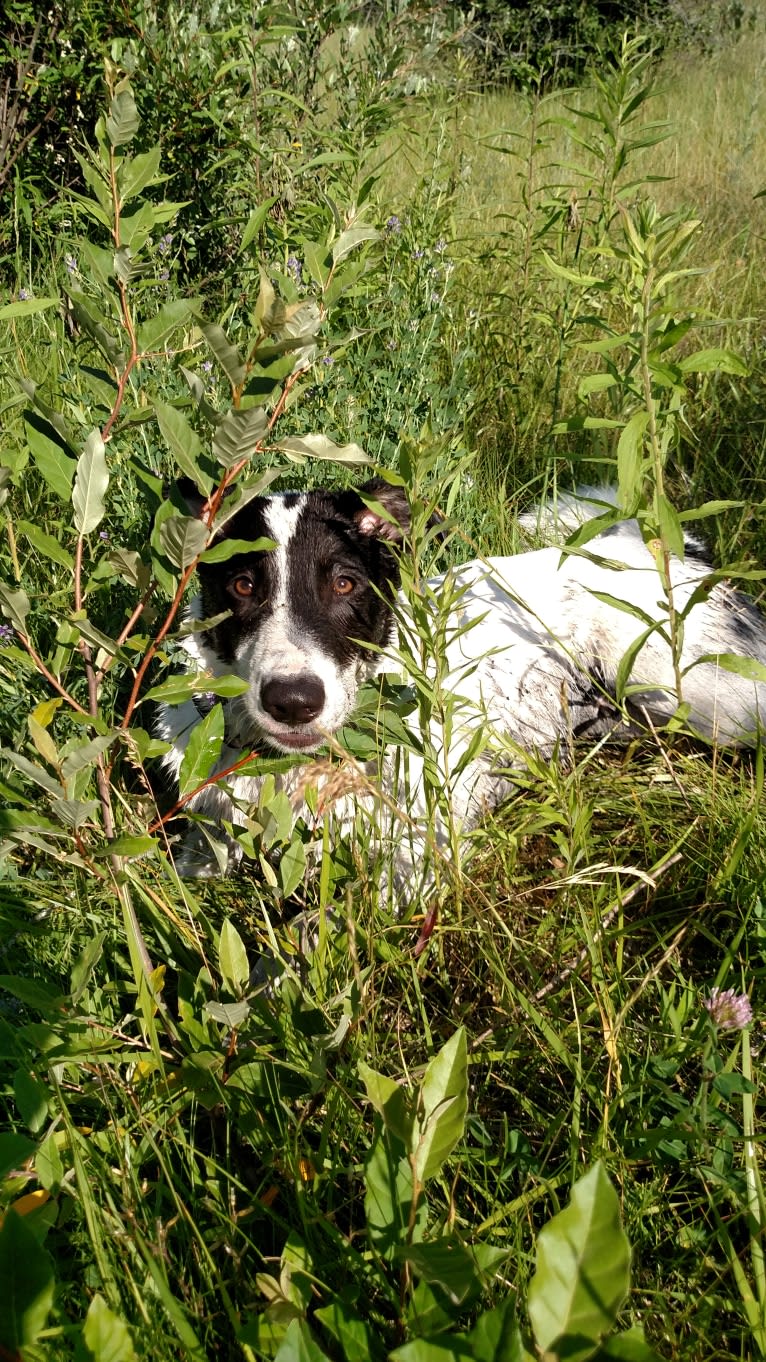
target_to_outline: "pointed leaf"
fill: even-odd
[[[746,376],[748,372],[747,366],[737,354],[727,349],[711,348],[698,351],[679,360],[678,365],[682,372],[689,373],[723,372],[740,376]]]
[[[163,551],[172,564],[184,571],[197,559],[207,544],[210,532],[205,524],[196,518],[175,514],[161,524],[159,534],[160,543]]]
[[[203,673],[192,675],[185,673],[180,673],[153,687],[147,693],[142,699],[168,703],[182,703],[197,694],[211,693],[228,698],[245,693],[249,688],[249,682],[231,674],[220,677],[213,677]]]
[[[122,82],[112,100],[105,125],[108,139],[114,148],[131,142],[139,127],[139,118],[131,88],[127,82]]]
[[[27,442],[37,468],[54,493],[63,501],[69,501],[72,484],[76,468],[76,461],[70,454],[63,438],[48,421],[33,413],[29,413],[25,423],[25,431]]]
[[[216,704],[204,718],[193,726],[180,767],[178,782],[181,797],[199,786],[208,778],[220,755],[224,738],[225,719],[222,704]]]
[[[136,1355],[128,1328],[125,1324],[108,1306],[101,1295],[96,1294],[90,1304],[83,1328],[83,1339],[94,1362],[135,1362]]]
[[[620,435],[617,450],[617,459],[620,505],[625,508],[634,506],[640,494],[643,466],[643,438],[649,419],[649,412],[639,409],[630,419]]]
[[[118,173],[118,186],[121,200],[123,204],[140,193],[146,187],[160,179],[159,172],[161,157],[161,147],[156,145],[147,152],[126,158]]]
[[[91,533],[101,521],[105,512],[104,498],[109,482],[104,443],[98,431],[93,429],[87,438],[83,452],[78,461],[72,496],[75,528],[80,536]]]
[[[463,1134],[467,1110],[468,1085],[467,1072],[467,1047],[465,1030],[461,1027],[442,1049],[429,1063],[420,1089],[417,1126],[411,1138],[411,1150],[414,1175],[421,1184],[437,1173]]]
[[[181,471],[189,477],[208,495],[213,489],[213,479],[202,471],[198,461],[203,452],[203,443],[181,410],[156,399],[154,406],[160,431]]]
[[[360,446],[354,443],[339,446],[326,436],[319,434],[308,434],[301,437],[292,437],[280,440],[275,447],[287,455],[336,461],[337,462],[364,465],[372,462]]]
[[[16,1357],[20,1350],[35,1343],[46,1324],[54,1300],[55,1280],[51,1259],[24,1221],[12,1209],[6,1213],[0,1231],[0,1280],[3,1284],[0,1293],[0,1345],[8,1356]]]
[[[569,1205],[544,1226],[537,1239],[537,1268],[529,1289],[528,1312],[539,1351],[566,1356],[568,1362],[582,1362],[591,1356],[601,1338],[613,1328],[630,1286],[630,1247],[620,1222],[618,1197],[602,1165],[598,1163],[574,1185]]]
[[[255,453],[258,444],[268,430],[268,417],[263,407],[253,407],[243,410],[231,409],[216,428],[212,444],[213,452],[218,461],[226,468],[230,467],[244,459],[250,458]]]
[[[244,380],[246,373],[245,363],[235,347],[231,343],[222,328],[216,324],[202,324],[201,329],[210,348],[223,369],[233,388],[239,388]]]
[[[10,620],[14,628],[20,633],[26,633],[25,621],[30,609],[30,601],[25,591],[21,588],[15,591],[12,590],[4,584],[0,582],[0,610],[5,617]]]

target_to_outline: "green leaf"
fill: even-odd
[[[4,1180],[11,1172],[21,1168],[34,1153],[36,1148],[35,1143],[23,1135],[9,1132],[1,1132],[0,1137],[0,1180]]]
[[[32,315],[59,305],[60,299],[46,297],[18,301],[0,307],[0,321],[12,319],[18,317]]]
[[[225,919],[221,929],[219,940],[219,965],[223,982],[228,992],[236,996],[240,995],[249,982],[250,970],[246,948],[237,930],[230,919]]]
[[[463,1134],[467,1110],[468,1087],[467,1068],[467,1047],[465,1030],[462,1026],[427,1066],[419,1095],[416,1128],[411,1138],[410,1148],[414,1177],[422,1184],[437,1173]]]
[[[711,348],[698,351],[679,360],[678,367],[683,373],[695,373],[722,372],[742,376],[746,376],[748,372],[747,366],[737,354],[729,350],[720,348]]]
[[[612,374],[606,373],[597,373],[585,377],[578,385],[577,394],[579,400],[583,401],[594,392],[598,392],[606,390],[616,384],[617,380]]]
[[[61,773],[64,779],[68,780],[78,772],[96,763],[114,742],[117,734],[114,732],[98,736],[90,740],[76,740],[69,748],[61,764]]]
[[[329,1305],[315,1311],[315,1317],[340,1345],[345,1362],[368,1362],[382,1355],[381,1344],[371,1325],[359,1315],[355,1308],[340,1297],[336,1297]]]
[[[659,528],[663,541],[674,555],[682,561],[684,557],[685,544],[682,526],[677,512],[670,502],[664,495],[658,494],[656,498],[656,504]]]
[[[288,1328],[284,1338],[274,1358],[274,1362],[332,1362],[314,1340],[306,1323],[299,1319],[293,1319]]]
[[[180,795],[184,796],[202,784],[209,776],[220,756],[224,740],[225,720],[222,704],[218,703],[193,727],[181,763],[178,781]]]
[[[212,444],[213,453],[219,462],[227,469],[244,459],[250,458],[255,454],[257,445],[268,431],[268,417],[263,407],[252,407],[244,410],[238,409],[231,409],[216,428]]]
[[[43,477],[55,494],[63,501],[69,501],[76,465],[75,459],[71,457],[62,438],[49,422],[35,415],[30,414],[32,419],[25,419],[25,430],[27,442],[36,466]]]
[[[68,569],[73,569],[74,561],[71,553],[52,535],[46,533],[37,526],[22,520],[17,523],[17,531],[24,536],[38,553]]]
[[[536,1344],[541,1351],[567,1357],[567,1362],[581,1362],[590,1357],[603,1336],[613,1328],[630,1286],[630,1247],[620,1222],[618,1197],[602,1165],[598,1163],[574,1185],[569,1205],[544,1226],[537,1239],[537,1268],[529,1288],[528,1309]]]
[[[122,81],[111,102],[105,125],[107,137],[114,148],[131,142],[139,127],[139,118],[131,88],[127,81]]]
[[[96,850],[93,854],[97,857],[118,856],[128,859],[135,859],[154,852],[158,845],[157,839],[148,835],[137,835],[125,834],[115,838],[105,846]]]
[[[0,756],[9,761],[20,773],[40,786],[54,796],[58,797],[63,793],[61,784],[42,767],[32,762],[21,754],[9,748],[0,748]]]
[[[243,232],[240,247],[240,252],[244,252],[254,239],[264,224],[272,207],[278,201],[276,197],[270,197],[251,213]]]
[[[158,175],[161,159],[161,147],[157,145],[148,151],[125,159],[119,169],[117,178],[119,194],[122,204],[141,193],[142,189],[166,177]]]
[[[696,666],[707,663],[715,666],[723,670],[756,682],[766,682],[766,666],[754,659],[733,654],[723,653],[712,653],[699,656],[690,666]],[[691,669],[687,666],[685,672]]]
[[[155,316],[142,324],[138,332],[138,344],[142,354],[164,349],[166,342],[177,329],[189,321],[195,310],[195,306],[190,299],[176,299],[163,304]]]
[[[13,626],[18,632],[23,634],[26,632],[25,621],[30,609],[30,601],[23,587],[13,591],[4,584],[0,583],[0,610],[4,616],[10,620]]]
[[[296,838],[287,845],[279,862],[278,873],[281,891],[284,897],[289,898],[303,881],[306,873],[306,851],[302,842]]]
[[[544,249],[541,254],[546,266],[555,277],[561,278],[582,287],[604,286],[604,281],[596,276],[583,274],[560,264],[551,257]]]
[[[201,672],[191,676],[187,673],[180,673],[153,687],[147,692],[143,699],[173,703],[182,703],[196,694],[212,693],[228,698],[243,694],[249,689],[249,682],[230,673],[221,677],[213,677]]]
[[[171,563],[183,571],[192,565],[204,549],[210,535],[208,527],[201,521],[194,517],[175,514],[161,524],[159,534],[161,548]]]
[[[638,410],[628,421],[619,438],[617,450],[617,459],[619,494],[620,505],[624,508],[635,506],[641,491],[643,467],[643,436],[649,421],[649,413],[645,410]]]
[[[78,1003],[86,987],[93,970],[101,957],[107,932],[103,931],[98,933],[86,946],[73,966],[70,979],[71,997],[74,1006]]]
[[[399,1246],[407,1242],[409,1235],[409,1224],[413,1200],[413,1181],[412,1168],[403,1142],[381,1130],[377,1135],[365,1161],[365,1214],[368,1234],[372,1247],[389,1262],[395,1257]],[[422,1199],[417,1209],[413,1242],[422,1239],[427,1213],[426,1202]]]
[[[444,1237],[425,1243],[410,1245],[404,1249],[402,1256],[411,1266],[416,1274],[433,1286],[438,1286],[454,1306],[461,1306],[482,1278],[471,1252],[457,1240]]]
[[[252,541],[225,538],[200,555],[200,563],[221,563],[237,555],[246,554],[250,555],[272,550],[276,547],[276,541],[263,537]]]
[[[14,1075],[13,1086],[15,1102],[24,1123],[33,1134],[38,1133],[48,1120],[48,1089],[24,1069],[18,1069]]]
[[[203,451],[202,442],[181,410],[161,401],[155,399],[154,406],[160,431],[180,470],[194,481],[208,496],[214,487],[213,479],[200,468],[199,459]]]
[[[722,1072],[715,1076],[712,1086],[720,1095],[726,1099],[736,1096],[751,1094],[756,1091],[754,1084],[741,1073],[731,1072]]]
[[[223,369],[233,388],[239,388],[244,381],[246,374],[245,362],[218,324],[201,324],[201,329],[210,348]]]
[[[380,239],[380,234],[374,227],[360,225],[349,228],[340,234],[332,247],[332,258],[335,266],[345,258],[359,245],[366,241],[376,240]]]
[[[80,536],[87,535],[97,528],[105,513],[104,499],[109,482],[104,443],[98,430],[93,430],[87,438],[83,452],[78,461],[72,496],[75,529]]]
[[[308,434],[301,437],[292,437],[280,440],[274,447],[289,456],[327,460],[355,465],[365,465],[372,462],[360,446],[354,443],[339,446],[326,436],[319,434]]]
[[[364,1061],[360,1061],[358,1067],[359,1075],[365,1086],[368,1099],[381,1116],[386,1129],[407,1145],[411,1137],[413,1116],[408,1092],[400,1084],[369,1067]]]
[[[128,1328],[122,1320],[110,1309],[101,1295],[97,1293],[91,1301],[83,1328],[83,1340],[94,1362],[135,1362],[136,1355]]]
[[[662,1358],[645,1340],[643,1329],[639,1326],[635,1326],[626,1332],[613,1336],[602,1345],[593,1361],[595,1362],[663,1362]]]
[[[34,1160],[35,1172],[39,1182],[44,1189],[54,1193],[59,1190],[64,1174],[63,1164],[54,1136],[50,1135],[39,1147]]]
[[[24,1221],[12,1208],[4,1216],[0,1236],[0,1345],[8,1356],[15,1358],[21,1349],[33,1345],[45,1327],[54,1300],[55,1280],[51,1260]]]

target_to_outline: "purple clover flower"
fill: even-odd
[[[441,254],[446,250],[447,244],[446,240],[444,238],[440,238],[434,245],[434,251],[439,254]]]
[[[299,258],[294,255],[290,255],[287,259],[286,263],[286,267],[297,286],[301,283],[302,269],[302,264]]]
[[[25,288],[20,288],[18,292],[18,301],[25,301],[29,299],[31,295],[29,290]]]
[[[212,361],[208,360],[202,362],[201,369],[206,373],[211,373],[213,366]]]
[[[734,989],[721,990],[717,987],[713,987],[708,997],[703,999],[703,1003],[714,1025],[723,1030],[742,1030],[751,1023],[753,1016],[751,1002],[746,994],[737,994]]]
[[[12,641],[14,634],[14,630],[11,625],[3,623],[4,624],[0,624],[0,646],[5,646]]]
[[[330,366],[334,364],[335,362],[334,356],[328,354],[323,356],[322,362],[326,365]]]
[[[109,535],[107,531],[101,530],[99,533],[99,538],[102,542],[107,543],[109,542]]]
[[[424,249],[417,249],[412,252],[412,258],[415,260],[421,259],[424,257],[425,253]]]
[[[69,274],[72,275],[76,273],[78,269],[77,260],[70,254],[66,254],[64,260],[65,266]]]
[[[157,249],[160,255],[165,255],[170,251],[173,240],[173,233],[165,233],[158,243]]]
[[[392,234],[397,234],[401,232],[401,222],[398,216],[394,214],[388,218],[385,224],[385,230]]]

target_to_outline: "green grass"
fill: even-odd
[[[762,1356],[766,1350],[758,1049],[766,967],[766,861],[762,753],[716,754],[662,733],[620,752],[582,752],[572,767],[530,756],[517,795],[473,833],[463,867],[442,866],[441,911],[424,953],[414,953],[431,905],[419,902],[401,919],[384,900],[367,827],[348,846],[321,848],[314,868],[285,889],[284,864],[301,834],[268,828],[237,878],[182,884],[168,863],[165,827],[139,858],[111,862],[93,755],[67,793],[88,807],[53,827],[50,783],[60,762],[94,734],[68,705],[40,710],[54,692],[16,639],[0,653],[2,748],[0,1079],[6,1133],[17,1132],[0,1193],[30,1233],[5,1228],[16,1282],[50,1307],[5,1352],[25,1358],[264,1358],[380,1356],[458,1321],[462,1330],[515,1290],[524,1337],[538,1233],[597,1159],[610,1173],[633,1252],[632,1289],[618,1327],[643,1326],[655,1356],[679,1362]],[[592,110],[594,87],[532,105],[514,93],[443,95],[362,127],[356,162],[308,172],[290,212],[268,216],[248,255],[224,252],[216,280],[155,276],[162,262],[146,246],[130,306],[150,321],[160,302],[197,290],[226,304],[222,322],[237,345],[250,344],[261,256],[289,302],[297,291],[283,262],[326,244],[334,198],[344,219],[377,158],[365,221],[400,220],[346,261],[345,294],[330,299],[317,362],[294,389],[276,433],[354,441],[452,514],[453,530],[440,562],[517,547],[515,510],[551,485],[613,472],[616,434],[551,427],[585,410],[577,388],[598,362],[579,343],[631,320],[630,280],[596,253],[604,239],[619,244],[615,191],[704,222],[684,265],[716,267],[684,277],[672,292],[672,316],[696,321],[676,354],[714,345],[740,351],[750,367],[688,377],[678,424],[660,385],[655,391],[661,431],[671,432],[661,476],[677,509],[721,497],[744,502],[704,523],[719,562],[764,561],[763,286],[758,254],[766,153],[758,132],[765,45],[762,31],[709,55],[668,58],[631,129],[667,118],[668,140],[629,155],[615,186],[605,184],[606,153],[567,171],[578,151],[559,121],[570,103]],[[87,710],[90,702],[77,636],[70,504],[38,445],[29,459],[20,378],[40,383],[37,419],[62,414],[79,442],[110,417],[109,364],[80,318],[66,324],[58,307],[3,319],[0,383],[11,477],[2,551],[5,588],[29,594],[29,636],[63,688]],[[505,1255],[461,1310],[382,1253],[365,1210],[365,1186],[381,1140],[363,1064],[416,1091],[434,1057],[461,1026],[468,1042],[468,1109],[463,1137],[428,1180],[426,1244],[496,1245]],[[107,453],[111,479],[103,518],[86,543],[82,583],[91,624],[114,638],[136,602],[136,588],[104,559],[118,547],[146,553],[158,485],[179,471],[151,407],[187,397],[179,361],[201,377],[211,406],[227,412],[232,388],[188,313],[173,334],[173,350],[135,365]],[[91,267],[77,235],[61,237],[61,214],[46,223],[47,255],[14,284],[54,298],[69,281],[63,255],[76,251],[81,285],[124,340],[118,294]],[[152,764],[115,748],[110,809],[118,833],[144,837],[168,806]],[[172,595],[173,569],[154,543],[162,587],[132,637],[132,658],[113,667],[94,714],[108,727],[124,714],[134,670]],[[713,986],[750,994],[756,1019],[749,1033],[713,1029],[702,1002]],[[250,992],[239,953],[243,942],[250,963],[277,943],[289,961],[281,989]],[[373,1333],[355,1354],[317,1313],[339,1298]],[[335,915],[307,960],[295,951],[292,909]],[[546,267],[542,252],[572,271],[602,270],[605,286],[583,294]],[[289,471],[294,485],[351,473],[313,461]],[[184,408],[202,443],[201,467],[213,428],[203,409]],[[620,419],[633,410],[626,351],[620,358]],[[300,1353],[282,1339],[295,1318],[312,1330]],[[243,193],[254,174],[240,146],[235,175]],[[111,1312],[98,1341],[96,1292]],[[650,516],[654,465],[639,504]],[[328,108],[304,137],[327,133]],[[153,683],[174,652],[160,648]]]

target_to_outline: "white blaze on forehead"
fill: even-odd
[[[268,536],[275,541],[276,547],[270,551],[270,564],[274,582],[273,605],[275,610],[284,608],[287,599],[288,571],[287,562],[290,542],[293,537],[301,514],[306,502],[306,496],[300,495],[293,506],[287,506],[283,497],[272,497],[266,502],[265,517]]]

